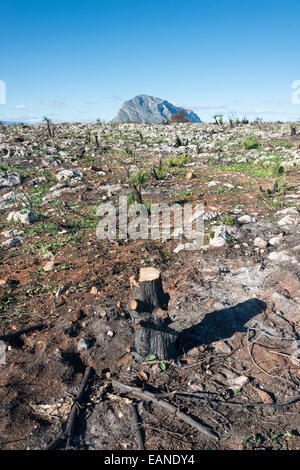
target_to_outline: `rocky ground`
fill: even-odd
[[[86,367],[94,369],[78,415],[73,445],[76,449],[138,449],[131,404],[136,404],[146,449],[300,449],[299,402],[281,405],[299,396],[300,370],[300,266],[300,135],[291,137],[290,123],[258,123],[226,125],[187,124],[157,125],[135,124],[50,124],[51,137],[46,125],[31,126],[19,125],[0,127],[0,338],[6,346],[6,363],[0,366],[0,449],[44,449],[65,426]],[[140,176],[142,198],[147,203],[205,203],[205,245],[197,251],[184,251],[181,240],[97,240],[97,207],[105,202],[117,202],[119,195],[129,195],[128,200],[133,201],[131,180],[135,181],[136,173]],[[168,315],[181,329],[177,360],[169,363],[136,360],[131,353],[134,343],[134,331],[127,305],[130,294],[129,278],[148,265],[161,270],[164,289],[170,296]],[[111,379],[155,393],[166,393],[165,400],[210,429],[220,440],[209,439],[171,413],[111,384]],[[175,391],[194,395],[174,395]]]

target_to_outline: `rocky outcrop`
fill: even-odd
[[[165,100],[147,95],[139,95],[134,98],[125,102],[122,106],[116,117],[113,120],[113,122],[125,122],[129,121],[134,122],[155,123],[159,123],[170,120],[171,116],[184,111],[184,116],[192,122],[201,122],[200,118],[191,110],[186,110],[180,107],[178,107]]]

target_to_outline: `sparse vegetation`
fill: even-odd
[[[13,396],[15,410],[13,432],[4,423],[12,423],[8,413],[0,425],[12,442],[16,438],[14,431],[24,425],[24,447],[46,445],[53,436],[53,421],[47,416],[47,427],[28,413],[28,405],[65,403],[68,389],[77,386],[88,357],[97,372],[90,381],[91,417],[84,408],[78,417],[85,416],[85,436],[90,432],[92,414],[98,423],[106,423],[108,408],[124,414],[120,422],[128,417],[124,391],[121,402],[112,385],[99,391],[105,380],[116,379],[156,393],[168,393],[167,401],[199,419],[218,436],[217,448],[270,449],[295,449],[299,444],[296,403],[272,409],[271,419],[267,408],[250,403],[280,403],[297,394],[297,367],[290,362],[291,351],[279,337],[260,336],[261,332],[280,331],[282,336],[294,331],[288,324],[291,317],[297,329],[299,242],[298,238],[300,158],[297,139],[290,138],[290,123],[248,123],[245,117],[228,124],[218,115],[216,124],[177,123],[148,125],[140,123],[91,123],[55,124],[55,134],[50,137],[47,122],[33,126],[5,126],[5,132],[0,133],[0,182],[13,185],[0,188],[0,250],[1,254],[0,313],[1,336],[43,324],[45,328],[23,334],[8,352],[9,368],[1,368],[9,405]],[[132,356],[135,330],[128,307],[131,298],[132,276],[139,273],[139,268],[160,269],[165,292],[170,292],[171,301],[157,313],[163,316],[169,314],[167,326],[171,329],[173,320],[183,327],[177,363],[149,353],[144,361]],[[143,408],[143,426],[149,425],[145,434],[147,447],[176,448],[203,447],[202,434],[175,419],[161,420],[160,414]],[[147,209],[148,237],[136,240],[125,233],[123,238],[99,239],[96,235],[102,208],[116,214],[116,233],[137,223],[132,213],[122,222],[119,196],[127,196],[128,206],[141,202]],[[171,233],[157,239],[150,237],[152,227],[162,226],[163,213],[155,219],[153,204],[173,206],[182,211],[189,207],[195,223],[204,215],[204,247],[189,250],[190,239],[181,235],[181,227],[172,211],[165,219]],[[124,442],[130,451],[134,445],[125,426],[117,429],[112,424],[106,447]],[[24,223],[7,217],[13,210],[25,216],[29,209],[40,217],[33,223]],[[199,402],[172,393],[198,391],[201,385],[205,393]],[[231,373],[245,379],[245,385],[230,382]],[[236,404],[233,421],[231,403],[247,404],[241,414]],[[62,426],[67,416],[56,415],[56,425]],[[164,433],[164,440],[160,443],[152,427]],[[19,391],[17,378],[22,376],[26,372]],[[27,394],[25,402],[19,399],[19,392]],[[226,406],[213,401],[217,396]]]
[[[260,143],[258,139],[254,137],[251,137],[247,136],[243,142],[243,145],[246,150],[250,150],[259,148],[261,144]]]

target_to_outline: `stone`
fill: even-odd
[[[1,235],[5,237],[5,238],[12,237],[22,236],[23,234],[23,232],[19,230],[7,230],[9,231],[5,231],[1,232]]]
[[[55,264],[53,260],[48,261],[43,267],[43,269],[45,272],[52,271],[54,268]]]
[[[288,255],[286,251],[280,252],[278,252],[274,251],[268,255],[268,259],[274,262],[282,263],[286,262],[293,263],[297,262],[296,258],[289,255]]]
[[[277,292],[272,293],[272,300],[274,303],[275,310],[281,311],[286,319],[291,322],[296,322],[299,316],[300,305],[299,302],[296,302],[284,296]]]
[[[77,349],[80,351],[84,351],[88,349],[89,348],[89,344],[88,340],[87,340],[83,338],[79,340],[77,344]]]
[[[64,293],[66,291],[67,287],[64,285],[63,285],[59,287],[55,295],[57,297],[58,297]]]
[[[39,218],[37,214],[31,211],[27,210],[24,210],[20,211],[13,211],[8,214],[7,219],[7,220],[24,224],[31,224],[39,220]]]
[[[11,238],[3,242],[2,241],[2,246],[8,247],[8,248],[20,243],[21,242],[21,238],[19,237],[14,237],[12,238]]]
[[[241,224],[248,224],[252,222],[253,222],[253,220],[250,215],[244,215],[238,218],[238,222]]]
[[[183,250],[198,250],[202,247],[196,242],[192,242],[194,243],[186,243],[180,244],[172,251],[176,254]]]
[[[279,220],[278,223],[279,226],[291,225],[295,225],[300,222],[300,220],[299,216],[291,215],[286,215],[286,216]]]
[[[199,348],[197,347],[195,347],[191,349],[187,352],[187,356],[192,357],[198,357],[199,355]]]
[[[242,387],[246,385],[249,381],[249,378],[245,376],[241,376],[231,379],[227,379],[227,383],[231,386],[229,388],[233,390],[234,391],[238,389],[242,389]]]
[[[231,346],[226,342],[221,340],[217,341],[218,342],[213,343],[213,345],[215,352],[226,354],[230,354],[232,350]]]
[[[298,209],[294,207],[289,207],[287,208],[279,211],[274,215],[278,216],[287,215],[295,215],[299,216],[300,214]]]
[[[212,230],[214,231],[214,237],[210,239],[210,246],[217,247],[221,247],[225,246],[228,242],[229,238],[229,234],[228,233],[225,225],[221,225]]]
[[[188,172],[186,176],[186,181],[190,181],[192,179],[196,178],[196,177],[193,172]]]
[[[82,176],[82,175],[77,172],[72,170],[65,169],[56,174],[56,179],[59,181],[64,181],[68,179],[79,178]]]
[[[11,192],[7,193],[0,198],[0,209],[7,209],[11,208],[14,204],[13,203],[24,200],[26,197],[27,196],[23,193],[18,193],[14,191],[9,191]]]
[[[17,186],[17,185],[21,183],[21,177],[19,174],[15,173],[5,173],[1,175],[0,176],[0,188]]]
[[[268,244],[268,242],[258,237],[256,238],[255,238],[254,242],[254,246],[258,247],[259,248],[266,248]]]
[[[276,246],[280,245],[283,241],[283,234],[280,234],[279,236],[271,238],[268,243],[272,246]]]

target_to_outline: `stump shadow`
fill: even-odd
[[[183,347],[185,352],[187,352],[194,347],[202,345],[206,345],[214,342],[232,337],[235,332],[247,332],[245,325],[252,318],[265,311],[267,306],[265,302],[259,299],[253,298],[238,304],[232,307],[214,311],[205,315],[201,322],[184,330],[179,334],[178,341],[179,351]]]

